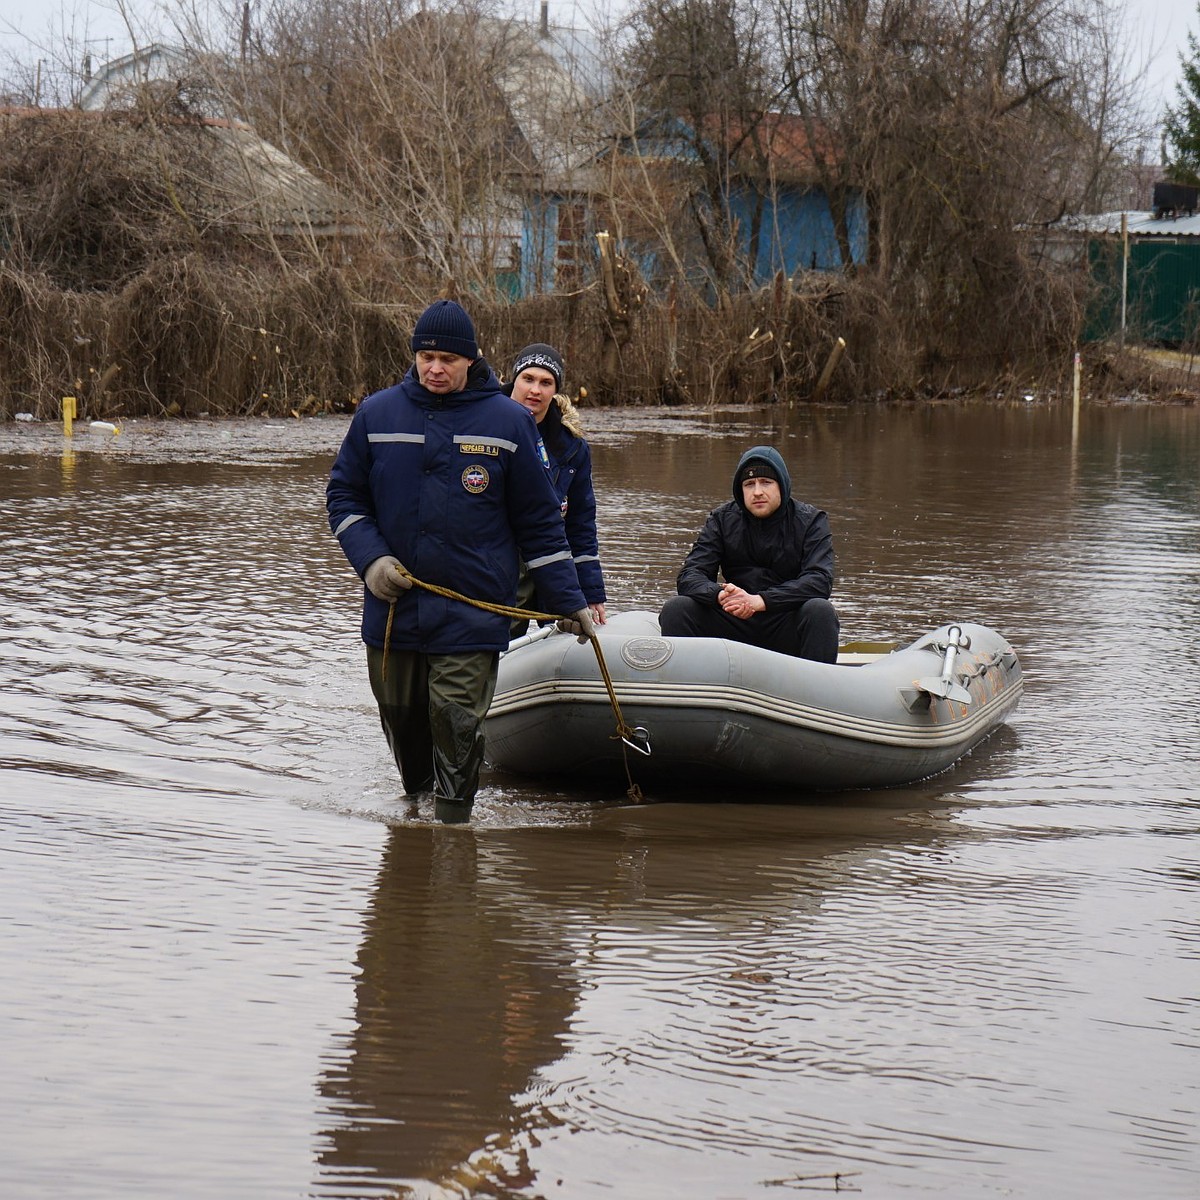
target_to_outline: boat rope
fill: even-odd
[[[638,732],[625,722],[598,637],[593,634],[589,636],[606,689],[617,727],[613,739],[620,739],[624,766],[628,785],[626,795],[634,803],[642,803],[645,798],[640,788],[633,780],[628,757],[627,746],[640,741]],[[456,600],[512,620],[573,621],[574,617],[570,615],[544,613],[478,599],[445,587],[420,580],[401,566],[400,571],[416,586],[448,599]],[[396,601],[390,602],[384,638],[382,674],[385,680]]]

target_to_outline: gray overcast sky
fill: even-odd
[[[73,30],[81,38],[85,29],[95,56],[102,59],[122,53],[129,48],[124,23],[120,16],[116,0],[19,0],[0,0],[0,53],[16,51],[21,41],[17,34],[43,41],[52,21],[57,29]],[[1200,33],[1200,17],[1195,0],[1125,0],[1135,61],[1151,59],[1147,86],[1156,110],[1173,101],[1178,74],[1178,54],[1186,50],[1188,32]],[[568,20],[577,7],[584,7],[575,0],[550,0],[551,20]],[[151,0],[127,0],[127,7],[134,12],[152,14],[165,8],[178,11],[179,3],[157,5]],[[532,17],[537,9],[537,0],[515,0],[513,7],[517,12],[527,7]],[[105,53],[105,45],[112,47],[109,55]]]

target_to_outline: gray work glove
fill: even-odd
[[[577,635],[578,642],[583,645],[596,636],[595,629],[589,607],[585,607],[572,615],[571,619],[564,619],[557,622],[557,627],[560,631]]]
[[[404,572],[402,564],[393,556],[381,556],[369,564],[364,576],[364,582],[371,593],[381,600],[390,603],[398,599],[402,592],[412,587],[412,581]]]

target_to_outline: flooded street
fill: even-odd
[[[798,496],[829,511],[839,566],[834,592],[845,640],[909,640],[949,620],[996,627],[1021,655],[1026,694],[1009,723],[952,770],[914,787],[846,795],[672,794],[635,806],[613,790],[571,790],[487,771],[470,827],[443,827],[405,803],[368,686],[359,630],[360,589],[325,523],[323,486],[348,420],[128,423],[117,435],[38,424],[0,425],[0,889],[5,917],[0,935],[0,1195],[6,1200],[360,1200],[364,1198],[539,1200],[724,1200],[841,1191],[876,1197],[1195,1200],[1200,1174],[1200,410],[1133,406],[1085,410],[1075,437],[1069,409],[1036,404],[732,411],[588,410],[610,612],[661,606],[705,513],[728,496],[738,455],[758,442],[780,448]]]

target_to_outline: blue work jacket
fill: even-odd
[[[590,448],[586,440],[563,428],[560,434],[562,444],[558,453],[550,451],[550,476],[559,497],[569,543],[584,596],[590,605],[601,604],[607,600],[599,553],[596,523],[596,503],[593,484]]]
[[[515,603],[519,561],[527,562],[551,612],[568,615],[585,607],[544,449],[531,413],[503,393],[487,364],[479,359],[472,365],[464,391],[442,395],[423,389],[413,368],[399,384],[368,397],[358,408],[333,465],[327,487],[329,525],[351,565],[361,578],[375,558],[392,554],[419,580],[452,589],[474,598],[509,605]],[[434,654],[501,650],[508,645],[509,619],[414,586],[397,600],[389,647]],[[364,588],[362,638],[368,645],[383,647],[389,606]]]

